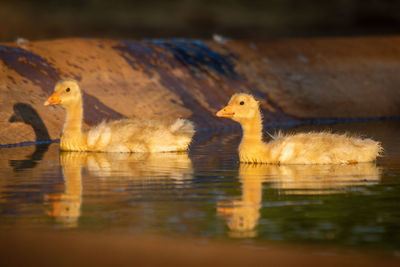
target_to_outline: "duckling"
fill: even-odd
[[[251,94],[239,93],[232,96],[227,106],[217,112],[216,116],[229,118],[240,123],[243,131],[243,136],[239,148],[239,154],[240,162],[257,163],[284,164],[354,164],[360,162],[370,162],[375,160],[383,151],[381,144],[373,140],[364,138],[351,137],[345,134],[336,134],[324,132],[316,132],[302,133],[291,135],[286,135],[280,134],[273,136],[273,140],[267,143],[263,142],[262,137],[262,116],[260,111],[259,104]]]
[[[127,118],[108,122],[104,121],[86,132],[82,132],[83,105],[82,92],[76,80],[62,80],[55,85],[54,92],[43,105],[61,105],[66,111],[66,117],[60,140],[60,150],[65,151],[85,151],[108,152],[158,152],[181,151],[187,150],[195,131],[193,123],[190,121],[182,119],[177,119],[174,123],[170,123],[152,120],[129,119]]]

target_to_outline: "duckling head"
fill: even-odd
[[[68,80],[63,80],[58,82],[55,86],[53,94],[50,96],[44,104],[45,106],[54,105],[59,105],[65,108],[67,108],[75,105],[81,103],[82,99],[81,91],[77,81],[70,79]]]
[[[233,94],[227,106],[222,109],[216,113],[216,116],[221,117],[231,118],[231,119],[241,123],[251,120],[260,115],[259,107],[259,103],[252,95],[243,93]]]

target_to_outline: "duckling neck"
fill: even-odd
[[[241,145],[250,144],[253,146],[258,144],[262,144],[263,143],[262,138],[262,121],[261,116],[262,115],[258,114],[252,119],[241,123],[241,124],[243,132],[243,136],[242,138]]]
[[[82,147],[83,143],[82,124],[83,112],[82,103],[77,103],[76,105],[66,108],[66,117],[64,125],[60,142],[61,148],[63,150],[81,150],[77,147]]]
[[[242,128],[243,132],[243,136],[238,150],[239,154],[239,158],[241,162],[264,162],[265,155],[268,155],[268,145],[262,141],[262,122],[261,115],[257,115],[251,119],[241,123]]]
[[[82,134],[82,121],[83,115],[82,104],[76,104],[78,105],[67,108],[66,113],[66,117],[64,126],[63,131],[63,135],[66,134],[72,134],[75,136],[81,136]]]

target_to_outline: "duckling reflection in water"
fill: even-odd
[[[260,211],[262,198],[262,184],[265,174],[258,169],[256,165],[252,164],[241,164],[239,168],[239,175],[242,186],[242,195],[240,200],[226,201],[219,202],[217,208],[217,214],[226,218],[228,227],[232,231],[228,234],[233,237],[254,237],[258,235],[254,228],[257,226],[260,215]]]
[[[181,181],[191,179],[193,174],[192,163],[186,152],[172,152],[170,153],[87,153],[87,157],[86,166],[89,172],[99,177],[123,176],[134,177],[158,177],[161,175],[169,178],[179,183]]]
[[[271,188],[275,188],[284,194],[322,194],[345,193],[350,187],[359,186],[366,186],[375,184],[380,181],[381,171],[374,163],[359,163],[361,164],[343,165],[280,165],[282,166],[266,165],[260,166],[260,170],[267,174],[265,180]]]
[[[55,217],[57,222],[67,227],[76,227],[81,213],[83,183],[82,182],[82,168],[86,169],[90,175],[102,178],[107,178],[104,183],[98,180],[96,185],[96,189],[91,184],[87,190],[108,190],[111,191],[109,179],[118,177],[123,178],[121,181],[122,186],[126,185],[126,181],[136,180],[143,184],[144,177],[157,177],[159,183],[160,177],[173,180],[174,184],[179,185],[186,182],[193,177],[192,163],[187,153],[104,153],[82,152],[60,152],[60,163],[65,185],[64,193],[47,195],[46,201],[52,208],[47,212],[50,216]],[[151,183],[151,179],[144,180]],[[115,182],[111,184],[115,187]]]
[[[57,222],[67,227],[76,227],[81,213],[82,197],[82,168],[83,167],[87,156],[82,153],[72,153],[60,152],[59,158],[65,185],[64,193],[47,195],[46,200],[51,207],[47,214],[55,218]]]
[[[240,200],[228,201],[222,201],[217,204],[217,214],[226,218],[228,227],[230,230],[229,235],[233,237],[254,237],[258,235],[256,229],[260,216],[260,211],[262,200],[262,183],[267,183],[270,187],[278,190],[282,194],[324,194],[341,193],[346,192],[347,188],[355,186],[364,186],[378,183],[380,179],[380,170],[373,162],[353,165],[283,165],[261,164],[240,164],[239,171],[239,175],[242,186],[242,195]]]

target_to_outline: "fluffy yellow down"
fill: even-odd
[[[227,106],[218,112],[216,116],[230,118],[240,123],[242,127],[243,135],[239,148],[239,157],[241,162],[283,164],[352,164],[360,162],[368,162],[376,160],[377,156],[381,155],[383,149],[380,143],[371,139],[364,139],[357,137],[352,137],[345,134],[334,134],[326,132],[316,132],[302,133],[291,135],[285,135],[279,134],[273,138],[273,140],[267,143],[262,141],[262,117],[259,108],[259,104],[251,95],[242,93],[233,95]]]
[[[57,83],[55,87],[54,92],[45,103],[45,105],[61,105],[66,111],[66,118],[60,140],[60,149],[63,151],[86,151],[109,152],[157,152],[182,151],[187,150],[195,131],[193,123],[187,120],[179,119],[172,123],[163,121],[128,119],[124,119],[101,123],[86,132],[82,132],[82,122],[83,114],[82,95],[81,90],[77,82],[73,80],[64,80]]]

